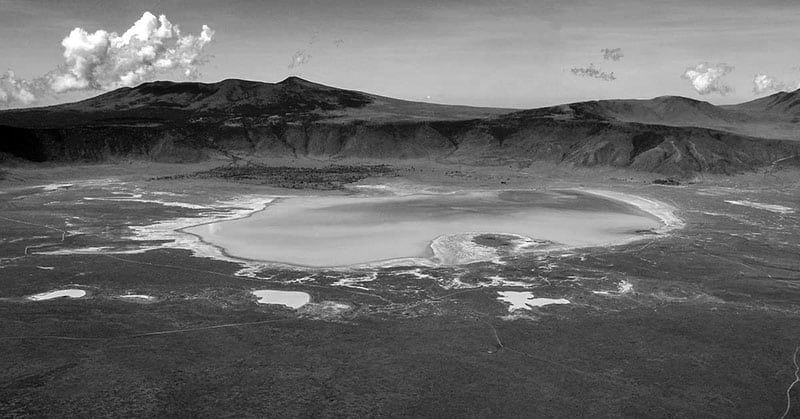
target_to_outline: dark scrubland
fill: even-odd
[[[244,165],[229,165],[217,167],[213,169],[186,174],[158,177],[153,180],[206,179],[222,179],[251,184],[258,184],[290,189],[302,189],[329,190],[342,189],[344,185],[375,176],[390,176],[394,172],[388,165],[369,165],[353,166],[333,165],[319,168],[315,167],[278,167],[251,163]]]

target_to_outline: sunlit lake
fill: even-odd
[[[315,267],[351,265],[404,258],[434,258],[430,243],[439,237],[468,233],[503,233],[550,241],[571,247],[585,247],[616,243],[636,235],[635,231],[655,228],[660,225],[657,219],[632,206],[592,195],[575,192],[481,191],[446,194],[398,196],[335,196],[283,198],[249,217],[192,227],[185,230],[223,249],[231,256],[244,259],[275,262]]]

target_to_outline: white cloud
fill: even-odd
[[[173,24],[163,15],[157,17],[146,11],[141,18],[122,35],[99,30],[91,34],[80,28],[76,28],[63,41],[65,64],[62,74],[56,75],[53,79],[53,89],[57,92],[88,89],[111,89],[124,86],[132,86],[148,80],[152,80],[156,75],[173,71],[179,71],[186,77],[196,76],[202,50],[213,39],[214,31],[204,24],[199,37],[191,34],[182,35],[178,26]]]
[[[7,103],[18,103],[24,105],[28,105],[32,103],[36,100],[36,94],[40,87],[35,83],[17,78],[14,72],[9,70],[7,73],[0,75],[0,105]]]
[[[106,90],[126,86],[133,86],[167,73],[178,72],[184,77],[193,78],[197,76],[199,67],[203,62],[203,50],[212,40],[215,32],[204,24],[199,35],[182,34],[178,26],[172,23],[163,15],[158,17],[146,11],[130,28],[121,35],[101,29],[91,33],[81,28],[75,28],[62,41],[64,61],[63,65],[41,77],[28,81],[17,79],[12,72],[0,78],[0,106],[30,105],[45,95],[80,90]]]
[[[720,63],[713,65],[707,62],[697,64],[695,67],[687,68],[684,72],[681,77],[690,81],[693,87],[699,94],[703,95],[712,93],[716,93],[722,95],[728,94],[732,91],[731,87],[724,83],[723,77],[734,70],[734,67],[725,63]]]
[[[771,76],[764,74],[758,74],[754,76],[753,85],[753,90],[754,94],[759,94],[770,93],[785,90],[787,87],[785,83],[779,81],[775,78]]]

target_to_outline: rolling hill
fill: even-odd
[[[133,88],[122,88],[83,101],[48,107],[0,111],[0,152],[5,160],[54,161],[60,162],[97,161],[120,157],[182,162],[200,160],[216,153],[273,157],[358,158],[426,158],[446,162],[481,165],[512,164],[524,166],[543,160],[587,166],[606,165],[688,177],[698,172],[731,173],[762,167],[782,158],[800,154],[798,115],[799,92],[781,93],[740,105],[720,106],[681,97],[667,96],[646,100],[610,100],[583,102],[529,110],[483,108],[411,102],[321,85],[293,77],[275,84],[231,79],[215,83],[149,82]]]

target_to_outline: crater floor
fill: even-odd
[[[680,186],[655,185],[646,176],[603,169],[580,171],[557,168],[476,168],[396,161],[397,178],[368,178],[342,191],[300,191],[211,179],[164,178],[189,171],[185,166],[155,165],[13,168],[0,184],[0,279],[0,414],[43,416],[220,416],[258,416],[271,411],[286,416],[468,416],[480,412],[495,416],[581,417],[586,416],[779,417],[789,404],[792,415],[799,406],[797,387],[786,396],[795,374],[793,355],[800,341],[800,208],[797,170],[705,178]],[[385,265],[309,268],[238,259],[176,228],[240,218],[264,208],[271,198],[293,196],[299,204],[321,196],[346,223],[434,210],[444,219],[499,210],[463,204],[455,190],[477,191],[481,201],[504,202],[510,214],[536,200],[556,208],[571,199],[585,199],[582,209],[623,213],[643,219],[644,225],[615,230],[638,238],[611,246],[554,247],[535,253],[506,251],[519,244],[511,234],[484,234],[471,237],[472,243],[495,250],[496,257],[464,264],[421,263],[418,258]],[[427,194],[453,197],[445,204],[412,199],[375,199],[368,213],[347,205],[346,197],[383,194],[381,185],[395,184],[394,197]],[[569,190],[602,190],[609,196],[639,197],[637,209],[607,198],[594,200]],[[640,210],[657,202],[673,208],[675,220],[663,214],[657,221]],[[314,206],[286,209],[286,219],[319,216]],[[684,226],[668,231],[659,227],[678,219]],[[530,194],[502,195],[504,190],[527,190]],[[30,298],[65,294],[60,298]]]

